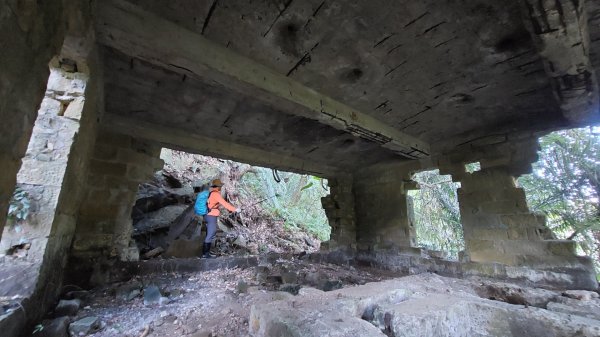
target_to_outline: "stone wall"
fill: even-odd
[[[35,285],[31,294],[21,294],[29,299],[22,304],[27,313],[26,321],[30,324],[38,320],[55,300],[61,290],[64,270],[75,229],[78,210],[86,180],[90,154],[95,140],[98,117],[103,109],[102,74],[96,51],[92,49],[81,49],[71,46],[69,53],[64,51],[51,62],[52,70],[49,78],[45,97],[42,103],[22,166],[17,178],[20,187],[28,191],[32,204],[31,216],[20,233],[15,233],[10,226],[4,231],[8,234],[1,239],[3,248],[8,247],[23,236],[32,243],[28,258],[38,262],[39,271],[37,280],[32,281]],[[13,324],[26,324],[22,321]],[[84,44],[76,43],[79,48]],[[85,70],[85,74],[76,70]]]
[[[587,288],[596,288],[595,273],[591,262],[588,257],[576,256],[576,242],[569,240],[556,240],[549,228],[545,224],[544,216],[532,213],[527,206],[525,192],[516,186],[515,180],[518,176],[531,172],[531,164],[537,159],[537,141],[532,137],[518,139],[506,139],[492,143],[472,144],[470,148],[438,159],[441,174],[452,174],[453,179],[461,182],[458,194],[466,248],[466,261],[472,264],[469,272],[497,277],[509,276],[513,278],[529,278],[533,272],[541,283],[545,282],[585,286]],[[479,160],[481,167],[480,171],[467,174],[464,165],[475,160]]]
[[[333,249],[356,246],[355,202],[354,201],[352,178],[350,176],[340,175],[339,176],[328,180],[330,189],[330,194],[322,198],[321,202],[331,227],[331,237],[329,241],[322,244],[321,249]]]
[[[157,145],[135,139],[126,135],[113,133],[108,130],[101,130],[98,135],[91,160],[86,193],[80,210],[75,238],[72,248],[72,253],[75,258],[117,257],[121,260],[137,260],[139,253],[131,238],[132,230],[131,210],[134,203],[139,184],[149,180],[155,172],[163,167],[164,162],[159,158],[161,147]]]
[[[54,2],[20,1],[3,1],[0,6],[0,44],[4,47],[0,58],[0,124],[0,164],[4,170],[0,178],[0,234],[5,224],[8,205],[16,184],[16,176],[21,164],[20,160],[25,154],[40,104],[43,98],[49,73],[48,64],[52,57],[57,55],[62,45],[65,33],[63,1]]]
[[[407,195],[407,186],[413,186],[410,178],[414,164],[407,165],[404,161],[399,163],[381,164],[363,170],[354,174],[354,193],[356,201],[357,241],[360,250],[367,250],[388,249],[402,247],[409,251],[413,251],[412,247],[415,243],[415,230],[409,218],[409,213]]]
[[[57,214],[57,208],[67,170],[68,164],[80,126],[80,120],[83,112],[84,94],[88,78],[87,74],[66,71],[60,68],[52,68],[46,93],[41,105],[26,154],[22,161],[22,166],[17,176],[17,183],[20,188],[27,192],[31,207],[28,219],[20,224],[9,221],[10,225],[5,229],[0,246],[0,250],[4,251],[15,245],[22,243],[31,243],[28,258],[37,261],[41,261]],[[63,219],[65,226],[74,228],[74,221]]]
[[[9,202],[15,187],[17,173],[21,165],[20,159],[25,155],[39,108],[43,98],[49,75],[48,65],[51,59],[59,54],[65,46],[65,39],[71,39],[74,43],[71,52],[77,52],[81,45],[76,40],[89,34],[92,1],[62,0],[58,1],[3,1],[0,5],[0,44],[4,48],[0,56],[0,131],[0,164],[4,171],[0,178],[0,236],[3,231]]]

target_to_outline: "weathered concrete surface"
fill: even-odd
[[[62,0],[53,2],[17,1],[3,1],[0,5],[0,43],[4,50],[0,58],[0,117],[3,122],[0,128],[0,161],[4,171],[0,179],[0,237],[5,223],[8,202],[14,190],[16,174],[20,167],[20,160],[25,154],[39,107],[43,98],[49,74],[48,65],[52,58],[59,55],[72,58],[82,51],[81,38],[88,36],[92,3],[70,0]]]
[[[184,74],[208,77],[212,80],[245,94],[250,94],[269,102],[296,115],[317,120],[322,123],[370,140],[400,155],[410,158],[420,158],[429,154],[429,145],[349,106],[323,95],[297,82],[262,65],[211,42],[200,35],[183,30],[178,26],[144,11],[124,1],[113,1],[105,6],[99,5],[99,18],[97,28],[101,42],[123,51],[130,56],[157,63],[162,66],[185,70]],[[162,53],[160,47],[169,44],[169,53]]]
[[[354,174],[354,191],[355,199],[361,201],[356,203],[357,224],[357,243],[360,249],[388,249],[392,247],[403,247],[409,250],[415,245],[415,228],[410,222],[405,184],[411,184],[411,165],[406,166],[402,163],[386,163],[364,168]]]
[[[0,251],[5,251],[14,245],[22,243],[30,243],[31,247],[28,253],[28,258],[34,261],[38,261],[42,259],[55,218],[60,195],[66,173],[69,158],[76,135],[79,131],[80,125],[79,121],[83,108],[84,94],[88,75],[80,73],[68,73],[59,68],[53,68],[50,75],[45,97],[41,105],[22,166],[17,176],[17,182],[22,189],[27,192],[31,205],[30,215],[27,220],[20,224],[18,232],[12,223],[6,229],[0,247]],[[75,118],[65,116],[65,110],[69,110],[72,115],[76,110],[79,117]]]
[[[220,45],[225,48],[208,48],[210,54],[229,55],[221,60],[205,60],[209,52],[195,63],[179,51],[174,54],[148,50],[149,42],[142,27],[158,20],[154,15],[140,14],[147,22],[136,19],[129,24],[111,23],[101,33],[103,42],[132,56],[134,72],[140,57],[189,79],[195,74],[209,82],[214,80],[231,89],[237,86],[221,78],[232,72],[228,61],[241,56],[266,66],[270,74],[285,75],[314,90],[346,104],[352,108],[399,130],[431,143],[438,149],[450,149],[458,144],[478,139],[491,133],[496,135],[521,130],[543,130],[567,126],[570,122],[562,115],[569,112],[555,100],[553,87],[544,67],[545,54],[541,56],[523,18],[527,11],[517,2],[503,5],[477,1],[466,4],[440,4],[434,0],[420,3],[377,1],[368,5],[346,1],[326,2],[316,1],[283,3],[257,2],[250,4],[233,4],[218,2],[211,4],[184,4],[170,5],[162,2],[129,0],[139,6],[177,25],[169,25],[170,37],[177,36],[175,45],[186,39],[195,39],[209,45]],[[288,86],[274,84],[272,76],[258,76],[262,72],[249,67],[238,72],[235,78],[258,79],[257,87],[267,86],[271,93]],[[567,46],[573,32],[569,29],[556,34],[554,51],[565,50],[565,56],[577,47]],[[584,14],[580,10],[577,16],[565,16],[566,26],[582,26],[580,37],[586,37]],[[123,16],[125,12],[142,12],[120,2],[113,11]],[[590,105],[587,124],[599,113]],[[201,66],[210,70],[202,72],[194,70]],[[589,102],[597,90],[591,87]],[[283,112],[294,114],[299,112],[283,108]],[[121,66],[119,73],[131,71]],[[580,62],[573,58],[562,56],[575,63]],[[489,25],[490,20],[496,20],[499,24]],[[135,41],[126,44],[120,40]],[[245,87],[244,92],[253,92]]]
[[[97,116],[102,109],[102,78],[98,66],[97,54],[79,39],[71,40],[75,45],[66,45],[61,55],[52,65],[59,68],[61,61],[68,57],[74,67],[68,68],[70,72],[59,69],[53,70],[49,80],[45,99],[40,111],[18,180],[29,191],[35,208],[24,233],[11,233],[2,240],[3,246],[24,235],[32,244],[28,259],[38,262],[37,274],[29,280],[35,285],[28,292],[20,294],[19,298],[27,315],[23,317],[13,316],[14,323],[23,326],[39,319],[61,290],[64,269],[75,229],[76,221],[89,163],[89,156],[96,137]],[[74,72],[79,64],[84,73]]]
[[[65,33],[63,18],[63,2],[56,3],[16,2],[3,1],[0,5],[0,31],[0,43],[4,50],[0,59],[0,115],[2,122],[0,128],[0,162],[3,168],[3,173],[0,178],[0,234],[4,228],[8,202],[14,190],[17,172],[20,166],[20,158],[24,156],[36,117],[37,108],[41,103],[49,74],[48,61],[59,52]],[[31,74],[24,78],[23,74]]]
[[[551,79],[552,86],[564,116],[574,123],[584,125],[592,121],[599,122],[600,118],[598,113],[599,103],[598,84],[589,55],[590,47],[590,39],[585,4],[593,1],[567,1],[541,2],[533,0],[525,0],[524,4],[528,20],[525,21],[528,25],[535,43],[544,62],[546,71]]]
[[[87,179],[86,192],[82,200],[75,236],[72,247],[72,255],[77,258],[85,259],[97,257],[117,257],[122,260],[136,260],[140,257],[131,237],[133,231],[131,213],[139,184],[144,182],[151,178],[155,171],[163,168],[164,162],[159,158],[161,147],[153,143],[138,140],[126,135],[117,134],[105,129],[100,131],[91,155],[90,168]],[[85,266],[89,268],[94,266]]]
[[[281,301],[253,308],[249,322],[251,335],[259,337],[277,336],[441,336],[597,336],[600,332],[600,321],[583,316],[574,309],[570,315],[534,307],[527,307],[489,300],[478,296],[474,284],[466,281],[445,278],[430,274],[423,274],[324,293],[309,292],[286,301]],[[600,306],[600,301],[589,306]]]
[[[330,188],[330,194],[322,198],[321,203],[331,227],[331,236],[329,241],[321,245],[321,249],[332,249],[348,247],[356,248],[356,224],[355,201],[353,191],[353,184],[352,177],[348,176],[337,176],[336,178],[327,180]]]

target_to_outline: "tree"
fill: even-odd
[[[587,128],[554,132],[540,139],[539,161],[533,165],[533,173],[523,176],[518,180],[521,187],[525,189],[529,206],[534,211],[541,212],[547,216],[548,225],[559,238],[573,239],[579,242],[581,249],[595,260],[596,266],[600,266],[600,135],[594,133],[592,129]]]
[[[439,170],[418,172],[411,178],[418,183],[419,190],[415,191],[409,191],[409,196],[412,200],[416,233],[417,244],[422,247],[430,249],[443,251],[449,254],[450,257],[457,257],[459,251],[464,250],[464,241],[460,216],[457,194],[458,183],[453,182],[450,176],[444,176],[439,174]]]

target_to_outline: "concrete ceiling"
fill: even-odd
[[[190,135],[196,134],[287,155],[330,166],[348,170],[358,165],[357,157],[363,165],[391,160],[398,157],[376,144],[310,119],[284,113],[247,95],[243,95],[216,84],[208,84],[197,78],[179,74],[127,56],[108,47],[104,50],[105,66],[105,77],[106,109],[109,113],[136,120],[153,123],[165,127],[179,130]]]
[[[429,145],[436,151],[451,149],[455,145],[486,136],[518,131],[543,131],[575,125],[565,115],[565,106],[557,101],[555,81],[548,75],[548,63],[526,18],[524,1],[404,1],[396,0],[342,1],[312,0],[238,1],[217,0],[205,1],[127,0],[144,10],[137,13],[136,21],[157,23],[155,15],[225,49],[226,55],[238,55],[264,67],[281,77],[351,108],[350,116],[357,114],[376,135],[399,139],[401,149],[388,147],[373,136],[358,138],[362,133],[340,128],[319,117],[296,111],[302,109],[264,98],[263,92],[276,89],[261,87],[256,91],[241,89],[207,71],[185,68],[163,60],[169,58],[170,43],[161,44],[162,54],[137,53],[135,47],[119,45],[117,31],[107,29],[101,18],[98,25],[100,42],[112,47],[105,49],[107,112],[169,126],[267,150],[272,150],[347,170],[357,166],[397,158],[397,154],[418,158],[429,154]],[[591,62],[598,62],[598,5],[588,1],[586,8],[590,14]],[[181,38],[179,33],[172,33],[173,40]],[[596,86],[590,90],[598,95]],[[593,111],[591,121],[599,112]]]

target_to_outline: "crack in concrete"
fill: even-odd
[[[396,34],[397,33],[392,33],[388,35],[384,37],[384,38],[377,42],[376,41],[375,45],[372,47],[375,48],[380,45],[382,44],[390,38]]]
[[[421,35],[422,36],[433,30],[442,25],[448,23],[445,21],[443,21],[439,23],[426,29]]]
[[[406,24],[405,24],[404,28],[406,28],[410,26],[418,21],[430,13],[428,11],[424,13],[416,18],[412,20]]]
[[[402,62],[387,72],[384,76],[385,77],[386,77],[403,65],[407,63],[407,60],[406,60]]]
[[[324,1],[316,8],[311,17],[310,16],[304,25],[303,28],[306,29],[311,22],[313,20],[324,5],[325,3],[325,1]]]
[[[293,0],[289,0],[285,3],[284,7],[279,13],[275,19],[271,24],[267,30],[263,35],[263,37],[267,37],[266,36],[272,29],[276,22],[280,19],[283,14],[288,8],[291,4],[292,4]]]
[[[388,51],[387,53],[388,55],[395,51],[397,49],[403,46],[403,44],[399,44],[389,50]]]
[[[201,31],[201,35],[204,35],[204,33],[214,12],[214,11],[219,0],[214,0],[210,8],[204,21],[203,26]]]
[[[310,53],[316,49],[319,44],[319,42],[317,42],[309,51],[305,53],[295,65],[287,72],[286,76],[288,77],[292,74],[301,66],[311,62],[311,55]]]

